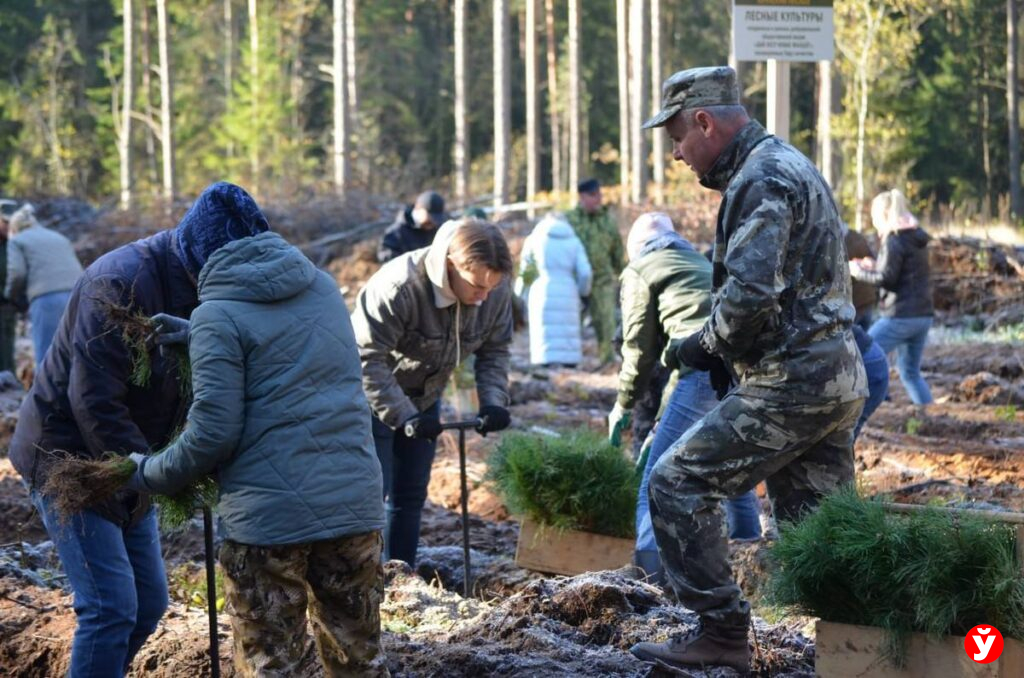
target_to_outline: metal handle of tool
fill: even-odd
[[[207,580],[207,594],[209,625],[209,647],[211,666],[211,678],[220,678],[219,651],[219,643],[217,621],[217,599],[215,575],[212,512],[210,507],[202,506],[203,518],[205,561]]]
[[[459,435],[459,451],[461,494],[461,501],[463,540],[464,570],[464,596],[468,598],[471,594],[469,521],[468,510],[468,489],[465,446],[465,434],[467,429],[475,429],[483,428],[486,424],[486,417],[471,420],[452,422],[442,424],[442,430],[457,430]]]

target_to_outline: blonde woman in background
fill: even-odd
[[[872,223],[878,232],[881,243],[878,259],[865,258],[851,262],[851,274],[855,279],[877,285],[882,289],[881,317],[868,331],[886,354],[897,351],[897,366],[901,380],[911,399],[918,406],[932,403],[930,390],[920,371],[924,348],[934,315],[927,246],[930,238],[910,211],[907,199],[898,189],[882,192],[873,199],[871,209]]]

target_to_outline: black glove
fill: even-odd
[[[442,433],[442,427],[439,419],[436,415],[420,414],[409,418],[405,423],[403,427],[405,435],[410,438],[416,438],[434,440]]]
[[[506,429],[510,424],[510,414],[508,410],[502,407],[496,406],[482,406],[478,414],[478,424],[475,430],[483,436],[487,433]]]
[[[709,369],[710,382],[716,393],[716,396],[719,401],[723,399],[732,388],[732,377],[724,362],[720,359],[716,359],[715,364]]]
[[[680,363],[699,371],[706,371],[711,370],[716,361],[720,363],[720,359],[710,353],[704,348],[699,339],[700,333],[696,331],[680,343],[676,344],[677,340],[673,340],[673,344],[675,344],[676,356]]]

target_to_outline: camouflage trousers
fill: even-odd
[[[221,545],[219,559],[225,573],[226,597],[233,630],[235,667],[240,676],[272,676],[284,678],[302,674],[300,668],[308,646],[307,611],[317,651],[326,676],[389,676],[381,641],[379,606],[383,598],[382,537],[379,531],[302,544],[274,546],[255,546],[226,541]]]
[[[726,633],[746,634],[750,611],[731,573],[721,499],[741,495],[765,480],[776,521],[791,521],[817,504],[823,495],[854,480],[853,430],[863,406],[863,399],[841,404],[811,405],[769,401],[743,394],[742,387],[731,393],[687,432],[663,456],[651,472],[649,491],[652,522],[665,573],[681,604],[698,613],[705,624]]]
[[[616,310],[617,302],[616,285],[613,281],[595,283],[592,289],[588,309],[596,336],[598,347],[598,357],[603,362],[610,361],[613,357],[613,341],[616,330]]]

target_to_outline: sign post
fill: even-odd
[[[789,62],[831,61],[834,56],[833,27],[833,0],[734,0],[732,21],[733,52],[737,61],[768,61],[768,131],[788,140],[790,119]]]

